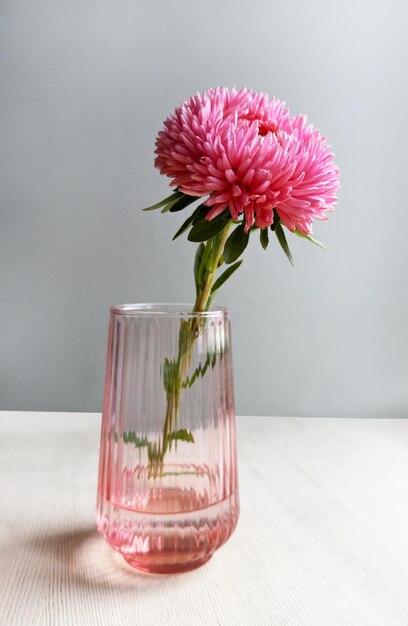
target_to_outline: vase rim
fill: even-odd
[[[193,304],[189,303],[131,303],[117,305],[110,307],[110,312],[112,316],[145,317],[186,317],[215,318],[220,316],[229,317],[229,309],[221,306],[216,307],[204,312],[192,312]]]

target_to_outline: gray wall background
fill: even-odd
[[[329,222],[317,224],[315,234],[327,244],[325,252],[297,238],[290,238],[296,266],[293,270],[275,244],[264,253],[255,237],[247,251],[242,269],[227,285],[219,301],[232,309],[237,412],[244,414],[394,417],[408,417],[407,262],[406,242],[408,218],[405,183],[407,179],[407,3],[402,0],[274,1],[122,0],[2,0],[1,5],[1,161],[0,290],[0,409],[99,411],[101,404],[109,305],[132,301],[191,301],[193,297],[192,266],[195,247],[185,240],[170,241],[185,216],[144,213],[140,209],[168,195],[168,183],[153,167],[154,139],[168,113],[195,91],[222,84],[252,87],[285,100],[293,113],[305,112],[330,140],[342,172],[341,202]]]

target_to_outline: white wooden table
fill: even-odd
[[[96,534],[94,516],[100,421],[99,414],[37,413],[1,412],[0,421],[0,626],[119,626],[315,625],[385,626],[408,625],[408,420],[352,420],[305,418],[238,418],[241,514],[236,532],[205,566],[190,573],[167,577],[143,575],[133,570]]]

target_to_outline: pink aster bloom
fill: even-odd
[[[211,208],[206,219],[211,219],[228,208],[234,221],[243,213],[247,230],[254,225],[262,229],[273,224],[274,208],[284,225],[291,231],[297,230],[305,234],[312,234],[313,219],[327,219],[326,213],[331,211],[336,202],[339,183],[339,172],[330,147],[317,129],[306,122],[306,116],[291,116],[283,103],[274,98],[247,90],[216,88],[194,96],[175,110],[164,123],[164,129],[157,136],[155,166],[172,180],[172,184],[185,194],[202,197],[209,196],[204,203]]]

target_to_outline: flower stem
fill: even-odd
[[[169,436],[176,424],[181,390],[187,367],[191,358],[195,340],[199,334],[200,317],[192,317],[190,321],[190,329],[191,337],[189,341],[182,341],[182,333],[187,331],[185,327],[180,328],[179,354],[175,362],[176,367],[174,384],[171,393],[167,392],[167,405],[161,442],[152,449],[152,456],[151,460],[154,464],[153,476],[157,477],[158,473],[163,474],[164,457],[169,447]],[[206,246],[205,258],[207,259],[205,268],[203,268],[203,282],[197,289],[197,294],[192,313],[202,313],[208,309],[212,300],[212,290],[217,270],[221,262],[225,243],[229,233],[231,222],[228,222],[223,230],[215,237],[207,241]]]
[[[209,257],[209,263],[206,269],[205,280],[203,287],[198,291],[196,300],[193,309],[193,313],[202,312],[206,310],[211,293],[211,289],[214,282],[215,276],[222,256],[225,243],[228,235],[231,222],[228,223],[224,230],[212,240],[208,241],[206,245],[212,247]]]

